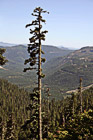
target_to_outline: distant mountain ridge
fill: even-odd
[[[8,43],[2,42],[0,42],[0,46],[5,47],[9,47],[17,45],[17,44]]]
[[[27,59],[29,56],[28,52],[27,51],[27,46],[23,45],[16,45],[14,46],[13,46],[9,47],[11,46],[3,47],[6,49],[5,56],[8,57],[6,58],[10,60],[11,58],[12,61],[16,59],[17,59],[17,61],[20,56],[19,62],[22,58],[22,61],[23,59]],[[46,59],[48,61],[53,58],[56,58],[57,57],[66,55],[73,51],[74,50],[65,50],[65,48],[63,49],[61,49],[55,46],[43,45],[42,44],[42,49],[45,53],[44,56]],[[0,48],[2,47],[4,46],[0,46]],[[21,62],[23,63],[25,62]]]
[[[11,47],[20,45],[27,46],[26,42],[25,44],[20,43],[18,44],[8,43],[4,42],[0,42],[0,46],[5,47]],[[64,50],[68,50],[68,49],[67,47],[61,46],[48,45],[42,45],[45,46],[50,46],[59,48]],[[69,49],[69,50],[73,50],[74,49]]]

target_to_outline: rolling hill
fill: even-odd
[[[8,80],[11,82],[16,84],[27,89],[32,88],[34,86],[33,82],[33,80],[35,84],[36,83],[35,79],[36,79],[35,73],[31,71],[31,72],[24,73],[23,71],[24,67],[27,67],[25,66],[24,65],[24,60],[28,58],[29,58],[27,50],[27,47],[23,45],[16,45],[18,46],[8,47],[4,47],[6,50],[5,54],[4,54],[7,59],[8,59],[8,63],[4,66],[0,68],[0,77]],[[72,53],[72,50],[66,49],[65,48],[61,49],[54,46],[49,46],[44,45],[43,47],[42,45],[42,48],[45,53],[44,57],[45,57],[47,61],[45,62],[47,62],[53,59],[54,58],[61,57],[59,56],[64,56],[70,53],[71,51]],[[1,48],[3,47],[2,45]]]
[[[45,46],[47,45],[43,46],[42,47],[45,53],[44,57],[45,57],[47,61],[46,62],[43,66],[43,70],[46,76],[43,80],[42,89],[44,89],[47,87],[51,88],[50,89],[51,94],[52,94],[57,97],[62,95],[69,90],[72,90],[78,88],[79,84],[79,78],[82,77],[83,79],[83,86],[88,86],[92,84],[93,84],[93,47],[84,47],[79,50],[74,51],[67,49],[61,49],[54,46]],[[8,47],[4,47],[6,48],[6,52],[5,55],[9,62],[2,68],[1,66],[0,69],[0,77],[8,80],[11,82],[16,84],[27,89],[33,89],[34,86],[36,86],[36,77],[35,72],[30,71],[26,73],[23,72],[24,67],[24,60],[29,57],[27,51],[27,47],[23,45],[17,45],[19,46]]]
[[[55,94],[58,93],[63,94],[64,91],[66,91],[78,88],[79,84],[79,78],[82,77],[83,79],[83,86],[87,86],[91,84],[93,84],[93,47],[84,47],[79,50],[77,50],[73,52],[66,56],[62,57],[60,57],[53,59],[45,64],[44,67],[46,75],[46,77],[43,82],[44,82],[44,85],[48,85]]]

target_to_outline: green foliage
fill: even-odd
[[[7,61],[5,57],[3,57],[3,53],[5,53],[5,49],[1,49],[0,47],[0,65],[4,65]]]
[[[41,50],[40,50],[41,40],[45,40],[45,34],[49,31],[45,31],[47,30],[41,32],[42,27],[41,22],[45,23],[45,22],[44,18],[43,20],[41,14],[46,12],[48,11],[45,11],[41,8],[39,7],[37,8],[33,11],[32,15],[36,17],[37,18],[33,21],[32,22],[31,24],[27,24],[26,27],[27,29],[27,27],[31,27],[32,25],[32,29],[30,29],[30,34],[32,34],[32,36],[33,37],[29,38],[30,44],[28,44],[28,53],[30,54],[30,58],[25,60],[24,64],[29,64],[30,66],[30,68],[25,68],[24,71],[25,72],[28,70],[32,70],[37,68],[36,65],[39,65],[39,56],[40,52],[43,54],[45,53]],[[42,58],[41,62],[45,62],[45,58]],[[33,30],[33,26],[35,26],[34,28]],[[36,13],[38,14],[35,14]]]
[[[87,90],[82,93],[83,97],[83,112],[85,113],[80,114],[80,107],[79,94],[75,94],[70,97],[60,101],[54,100],[50,101],[49,113],[48,116],[49,116],[49,120],[48,120],[50,124],[49,126],[48,137],[47,135],[46,139],[57,140],[61,139],[64,140],[81,140],[79,139],[86,140],[92,140],[93,126],[92,127],[93,121],[93,102],[92,104],[93,96],[93,89],[91,86],[91,88]],[[46,107],[45,109],[43,105],[43,110],[44,108],[45,112],[46,115],[47,114]],[[88,97],[88,103],[86,107],[86,100]],[[73,101],[74,103],[74,115],[73,112]],[[43,120],[47,119],[47,116],[45,115],[45,119],[44,117]],[[46,102],[44,100],[44,104],[46,106]],[[43,125],[45,125],[45,121],[44,120]],[[89,109],[88,110],[88,111],[85,110]],[[65,123],[64,121],[65,118]],[[44,136],[43,138],[45,138]]]
[[[66,129],[66,131],[67,129],[69,133],[73,139],[80,140],[78,139],[86,140],[84,139],[91,140],[93,137],[92,133],[93,135],[93,125],[92,127],[93,121],[93,110],[89,110],[88,112],[85,111],[84,113],[72,116],[74,117],[70,119],[67,124]]]
[[[9,115],[9,120],[7,121],[6,130],[5,136],[5,140],[16,140],[15,131],[14,123],[13,120],[14,122],[12,114]]]
[[[32,94],[30,94],[30,98],[31,102],[27,108],[28,111],[30,111],[30,118],[27,120],[26,121],[22,127],[22,132],[21,130],[20,134],[24,132],[25,135],[24,138],[25,136],[29,139],[34,139],[32,138],[37,139],[38,135],[38,106],[39,108],[38,103],[38,92],[37,88],[35,89],[34,89]]]
[[[18,46],[8,47],[3,47],[6,49],[6,53],[5,51],[4,55],[8,60],[8,64],[7,62],[5,66],[4,64],[5,71],[4,69],[0,69],[0,77],[6,79],[12,83],[13,83],[28,90],[32,91],[35,85],[34,82],[36,80],[36,76],[34,71],[29,72],[25,73],[23,73],[24,65],[24,61],[26,58],[30,58],[29,57],[27,50],[27,47],[23,45],[16,45]],[[42,49],[45,53],[44,55],[42,54],[43,55],[41,56],[46,58],[46,62],[52,60],[50,59],[60,56],[62,56],[67,54],[72,51],[70,50],[65,50],[58,48],[54,46],[46,45],[42,45]],[[44,69],[47,69],[45,68],[44,67],[45,64],[42,65],[44,71]],[[54,53],[51,53],[52,52]]]
[[[47,98],[43,99],[42,100],[42,109],[43,134],[43,139],[48,139],[52,140],[56,139],[71,140],[73,139],[78,140],[82,139],[83,140],[87,139],[88,140],[92,140],[93,126],[92,127],[93,121],[93,87],[90,87],[92,88],[86,90],[82,93],[83,97],[83,112],[85,113],[80,114],[80,109],[79,111],[80,106],[80,102],[78,96],[78,94],[75,94],[68,98],[60,100],[49,100],[49,112],[48,109],[48,105]],[[29,140],[33,138],[37,139],[37,128],[38,105],[37,101],[38,97],[37,88],[35,89],[34,90],[32,94],[30,94],[22,89],[20,89],[16,86],[12,84],[9,83],[5,80],[0,79],[0,130],[0,137],[3,136],[8,136],[12,133],[15,138],[19,140]],[[73,114],[73,100],[75,103],[74,116]],[[9,116],[12,112],[13,114],[13,118],[9,117]],[[65,120],[65,126],[64,123],[64,118]],[[33,133],[33,131],[36,132],[36,133]],[[30,100],[29,98],[30,95]]]
[[[13,133],[16,139],[17,140],[18,134],[20,129],[22,125],[23,123],[24,125],[25,120],[29,118],[29,112],[27,112],[26,108],[27,106],[30,102],[29,97],[29,93],[24,90],[25,89],[20,89],[15,85],[12,84],[5,80],[1,79],[0,80],[0,118],[1,122],[0,120],[1,128],[0,133],[1,133],[0,135],[2,135],[3,131],[3,129],[5,129],[4,136],[7,138],[11,136]],[[11,113],[13,114],[13,118],[10,117]]]
[[[83,112],[85,113],[79,114],[77,116],[77,114],[70,118],[68,122],[66,123],[66,127],[64,128],[61,127],[57,128],[57,129],[54,133],[50,133],[49,131],[49,139],[54,140],[52,139],[58,140],[62,140],[60,139],[65,140],[73,140],[71,139],[76,140],[92,140],[93,138],[93,125],[92,127],[93,121],[93,110],[89,110],[88,112]]]
[[[81,76],[83,79],[83,85],[86,86],[91,85],[89,84],[93,83],[93,65],[93,52],[90,51],[93,50],[93,47],[89,47],[87,48],[83,48],[79,50],[73,52],[66,56],[62,57],[60,57],[53,59],[45,64],[44,67],[46,68],[45,72],[47,76],[43,81],[46,86],[47,83],[50,88],[51,86],[51,93],[54,93],[55,97],[57,92],[59,96],[62,94],[64,94],[64,91],[73,90],[71,89],[76,89],[78,86],[78,82]],[[82,52],[83,50],[87,52],[83,53]]]

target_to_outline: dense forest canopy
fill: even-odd
[[[92,134],[93,132],[93,125],[92,127],[93,121],[93,87],[90,87],[92,88],[86,90],[82,93],[83,101],[83,112],[81,115],[80,110],[80,99],[79,93],[77,94],[72,94],[72,96],[65,98],[67,99],[59,100],[54,100],[56,99],[48,100],[48,95],[47,97],[42,99],[42,113],[43,121],[42,119],[43,125],[43,139],[60,139],[66,140],[71,139],[75,139],[79,140],[81,138],[84,140],[87,138],[87,140],[92,140],[93,136]],[[1,79],[0,80],[0,136],[2,139],[2,136],[7,137],[13,137],[13,139],[24,140],[22,139],[29,140],[30,132],[30,128],[28,123],[28,125],[26,124],[29,119],[30,114],[29,107],[28,105],[32,102],[31,101],[29,97],[30,95],[31,94],[23,89],[21,89],[5,80]],[[10,114],[11,115],[13,116],[11,118]]]

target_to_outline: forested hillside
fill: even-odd
[[[24,73],[23,70],[25,66],[24,65],[24,60],[27,58],[29,58],[29,56],[27,52],[27,46],[21,45],[16,45],[18,46],[7,47],[3,47],[7,50],[6,51],[4,55],[8,59],[8,63],[2,67],[0,67],[0,77],[6,79],[11,82],[21,87],[25,87],[24,88],[29,90],[33,89],[34,85],[35,87],[36,80],[35,71],[34,73],[32,72]],[[45,53],[44,56],[46,58],[46,62],[50,61],[51,59],[61,56],[63,56],[68,54],[73,51],[68,49],[63,48],[63,50],[61,47],[61,49],[55,46],[49,46],[43,45],[42,48]]]
[[[10,137],[14,137],[16,138],[12,138],[16,140],[17,134],[22,124],[24,124],[25,120],[28,118],[29,112],[27,112],[26,108],[30,102],[29,99],[29,93],[27,92],[23,89],[19,89],[17,86],[10,83],[8,83],[8,81],[1,79],[0,80],[0,140],[2,137],[2,140],[3,140],[3,136],[3,134],[5,138],[4,139],[6,140]],[[12,132],[13,134],[15,136],[12,136]],[[9,126],[7,126],[8,124],[9,123]],[[8,122],[10,121],[10,123]],[[3,133],[2,131],[3,129]]]
[[[43,70],[45,74],[45,78],[43,81],[43,87],[49,87],[51,91],[51,94],[54,94],[54,96],[59,96],[65,93],[63,92],[66,91],[79,88],[78,87],[79,79],[81,76],[83,79],[83,86],[88,86],[92,84],[93,82],[93,70],[92,72],[93,66],[93,47],[85,47],[73,52],[66,56],[62,57],[61,56],[71,52],[69,51],[71,50],[63,50],[62,48],[62,50],[52,46],[43,46],[43,49],[45,52],[46,59],[49,60],[43,66]],[[11,47],[7,47],[5,56],[7,57],[8,61],[8,62],[3,68],[5,69],[1,69],[0,67],[0,77],[8,80],[13,83],[30,90],[35,86],[36,80],[35,72],[33,73],[34,72],[23,73],[24,65],[24,59],[29,56],[28,55],[26,49],[28,49],[24,46],[20,45],[20,46]],[[60,57],[57,57],[59,56],[60,54]],[[64,51],[65,51],[65,54],[64,53]],[[51,88],[50,86],[51,84]]]
[[[44,80],[44,83],[45,85],[48,84],[49,88],[51,84],[51,89],[55,94],[58,93],[62,94],[64,90],[65,91],[73,89],[76,89],[78,86],[79,80],[81,76],[83,79],[83,86],[88,86],[92,84],[93,84],[93,52],[93,47],[84,47],[79,50],[77,50],[73,52],[68,55],[63,57],[59,57],[52,60],[48,62],[44,65],[46,76]]]
[[[46,97],[42,99],[43,127],[43,139],[49,139],[54,140],[58,139],[65,140],[81,140],[79,139],[85,140],[86,137],[87,139],[88,140],[92,140],[93,136],[93,125],[92,127],[93,121],[93,87],[90,87],[92,88],[86,90],[82,93],[83,103],[82,102],[83,109],[83,113],[80,113],[80,95],[79,91],[77,94],[74,93],[68,97],[64,99],[60,100],[57,100],[53,99],[51,101],[47,95],[50,93],[46,91]],[[32,138],[29,138],[31,133],[29,132],[31,131],[34,137],[34,131],[35,133],[36,126],[31,124],[32,130],[27,126],[30,125],[26,122],[29,122],[30,115],[34,113],[35,112],[30,112],[29,108],[32,103],[32,100],[30,100],[30,94],[32,93],[29,93],[23,89],[21,89],[5,80],[1,79],[0,80],[0,136],[1,140],[5,139],[6,140],[10,139],[15,140],[29,140]]]

